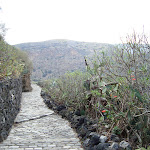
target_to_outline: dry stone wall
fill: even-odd
[[[29,73],[22,75],[22,91],[25,92],[31,92],[32,90],[30,78],[30,73]]]
[[[22,82],[21,78],[17,79],[13,79],[5,81],[0,81],[0,142],[6,139],[9,134],[10,131],[16,117],[20,109],[21,104],[22,88]]]

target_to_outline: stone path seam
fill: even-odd
[[[25,120],[17,122],[14,122],[14,125],[17,124],[25,122],[34,120],[44,118],[42,117],[46,117],[54,114],[55,113],[52,114],[44,115],[37,117]]]
[[[69,122],[66,120],[62,119],[59,115],[55,114],[52,110],[48,109],[40,95],[41,88],[33,83],[32,88],[33,86],[33,90],[32,92],[24,93],[23,94],[22,98],[21,109],[19,113],[16,118],[15,122],[7,139],[1,143],[0,144],[0,150],[83,150],[83,149],[75,131],[71,128]]]

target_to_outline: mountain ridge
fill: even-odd
[[[35,42],[23,43],[15,45],[15,47],[19,48],[22,50],[27,52],[29,56],[33,63],[33,70],[32,79],[35,80],[43,80],[58,77],[69,71],[70,72],[74,72],[72,71],[79,70],[84,71],[85,69],[85,65],[84,58],[85,56],[89,57],[93,55],[94,54],[94,50],[97,51],[103,51],[101,50],[107,51],[112,48],[114,47],[114,45],[105,43],[87,42],[82,42],[70,40],[62,39],[57,39],[55,40],[51,40],[40,42]]]

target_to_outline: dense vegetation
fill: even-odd
[[[32,77],[33,80],[48,79],[56,77],[58,77],[68,71],[73,72],[76,70],[79,70],[84,71],[85,69],[84,56],[90,56],[93,54],[94,50],[98,51],[102,49],[109,50],[109,49],[114,46],[109,44],[93,43],[81,42],[66,40],[49,40],[51,41],[40,42],[30,43],[26,43],[15,45],[17,47],[28,53],[31,60],[32,60],[34,68],[33,70]]]
[[[97,118],[99,121],[99,127],[98,132],[100,133],[105,131],[108,137],[112,132],[123,138],[125,138],[131,143],[134,148],[144,147],[147,148],[150,142],[150,46],[145,35],[138,35],[134,33],[133,35],[127,36],[127,40],[124,44],[119,45],[111,51],[111,55],[104,51],[96,52],[94,56],[89,58],[85,58],[85,62],[87,70],[88,71],[83,73],[78,71],[72,73],[68,73],[64,75],[58,79],[49,80],[39,83],[44,87],[45,91],[49,93],[56,102],[65,104],[68,108],[73,111],[78,109],[83,114],[85,114],[93,118]]]
[[[21,74],[25,74],[26,73],[31,72],[32,68],[32,64],[28,57],[28,55],[24,52],[6,43],[4,39],[4,35],[5,29],[4,31],[4,26],[1,25],[0,28],[1,33],[0,36],[0,80],[3,80],[13,78],[18,78]]]

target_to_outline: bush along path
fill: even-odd
[[[59,104],[54,100],[52,99],[50,95],[43,91],[41,91],[41,95],[43,98],[45,103],[49,108],[54,110],[54,112],[55,112],[62,116],[62,118],[68,119],[71,124],[71,127],[75,129],[81,141],[82,145],[85,150],[132,150],[132,148],[129,143],[124,140],[122,140],[116,135],[114,134],[113,133],[109,139],[105,134],[103,135],[101,135],[96,132],[98,127],[98,120],[92,120],[88,118],[88,117],[84,115],[79,111],[78,110],[74,112],[67,109],[65,105],[61,104]]]
[[[43,100],[40,95],[41,88],[33,83],[32,88],[33,88],[32,92],[24,93],[23,94],[22,99],[21,110],[17,117],[9,135],[7,139],[1,143],[0,144],[0,149],[3,150],[13,150],[11,149],[18,150],[53,150],[51,149],[58,150],[82,150],[80,142],[76,134],[70,126],[67,120],[62,119],[62,118],[51,110],[47,108],[45,104],[44,105]]]

